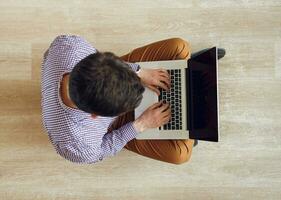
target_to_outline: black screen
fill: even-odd
[[[189,59],[188,64],[189,88],[188,95],[189,93],[189,104],[188,108],[189,117],[189,121],[188,125],[189,129],[189,136],[191,139],[195,139],[211,141],[218,141],[218,121],[217,92],[217,55],[215,47],[211,49],[195,57],[196,58]]]

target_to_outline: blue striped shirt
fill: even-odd
[[[63,75],[70,72],[79,61],[89,55],[98,51],[88,42],[80,36],[68,35],[60,35],[52,42],[48,50],[45,52],[41,68],[41,97],[42,117],[43,127],[48,134],[49,138],[57,153],[61,156],[70,161],[78,163],[94,163],[100,161],[109,156],[116,155],[126,144],[129,141],[136,137],[137,133],[131,122],[126,124],[117,130],[107,133],[107,130],[116,117],[105,117],[99,116],[93,120],[90,114],[83,111],[66,106],[62,101],[60,94],[60,85]],[[138,66],[138,64],[128,63],[135,72]]]

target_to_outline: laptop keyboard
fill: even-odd
[[[171,110],[171,120],[166,124],[161,127],[159,127],[159,130],[181,130],[182,128],[182,112],[181,91],[181,70],[179,69],[173,69],[171,70],[167,70],[170,75],[171,83],[171,87],[169,92],[163,89],[160,89],[159,101],[167,102],[170,104]]]

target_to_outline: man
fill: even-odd
[[[100,161],[109,156],[115,155],[124,148],[144,156],[170,163],[179,164],[188,161],[191,155],[194,140],[136,140],[135,137],[146,129],[159,127],[169,121],[171,114],[169,105],[160,102],[152,105],[137,119],[133,119],[132,112],[141,102],[144,85],[159,94],[159,88],[169,90],[170,84],[169,75],[166,70],[158,69],[142,69],[133,62],[142,61],[185,59],[190,58],[190,45],[185,41],[179,38],[174,38],[153,43],[136,49],[120,58],[109,52],[105,53],[98,52],[91,44],[81,37],[72,35],[61,35],[54,40],[44,55],[42,66],[41,100],[43,125],[57,153],[69,161],[80,163],[94,163]]]

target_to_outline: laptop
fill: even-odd
[[[171,81],[171,87],[169,91],[161,90],[159,96],[147,87],[143,94],[143,99],[139,106],[135,110],[135,119],[141,115],[148,107],[155,103],[160,101],[169,102],[172,114],[171,120],[166,124],[160,127],[147,130],[139,134],[136,138],[141,140],[142,139],[193,139],[217,142],[219,141],[219,110],[218,87],[218,64],[217,47],[214,47],[206,51],[187,60],[158,61],[144,62],[137,62],[143,68],[159,68],[166,69],[170,75]]]

